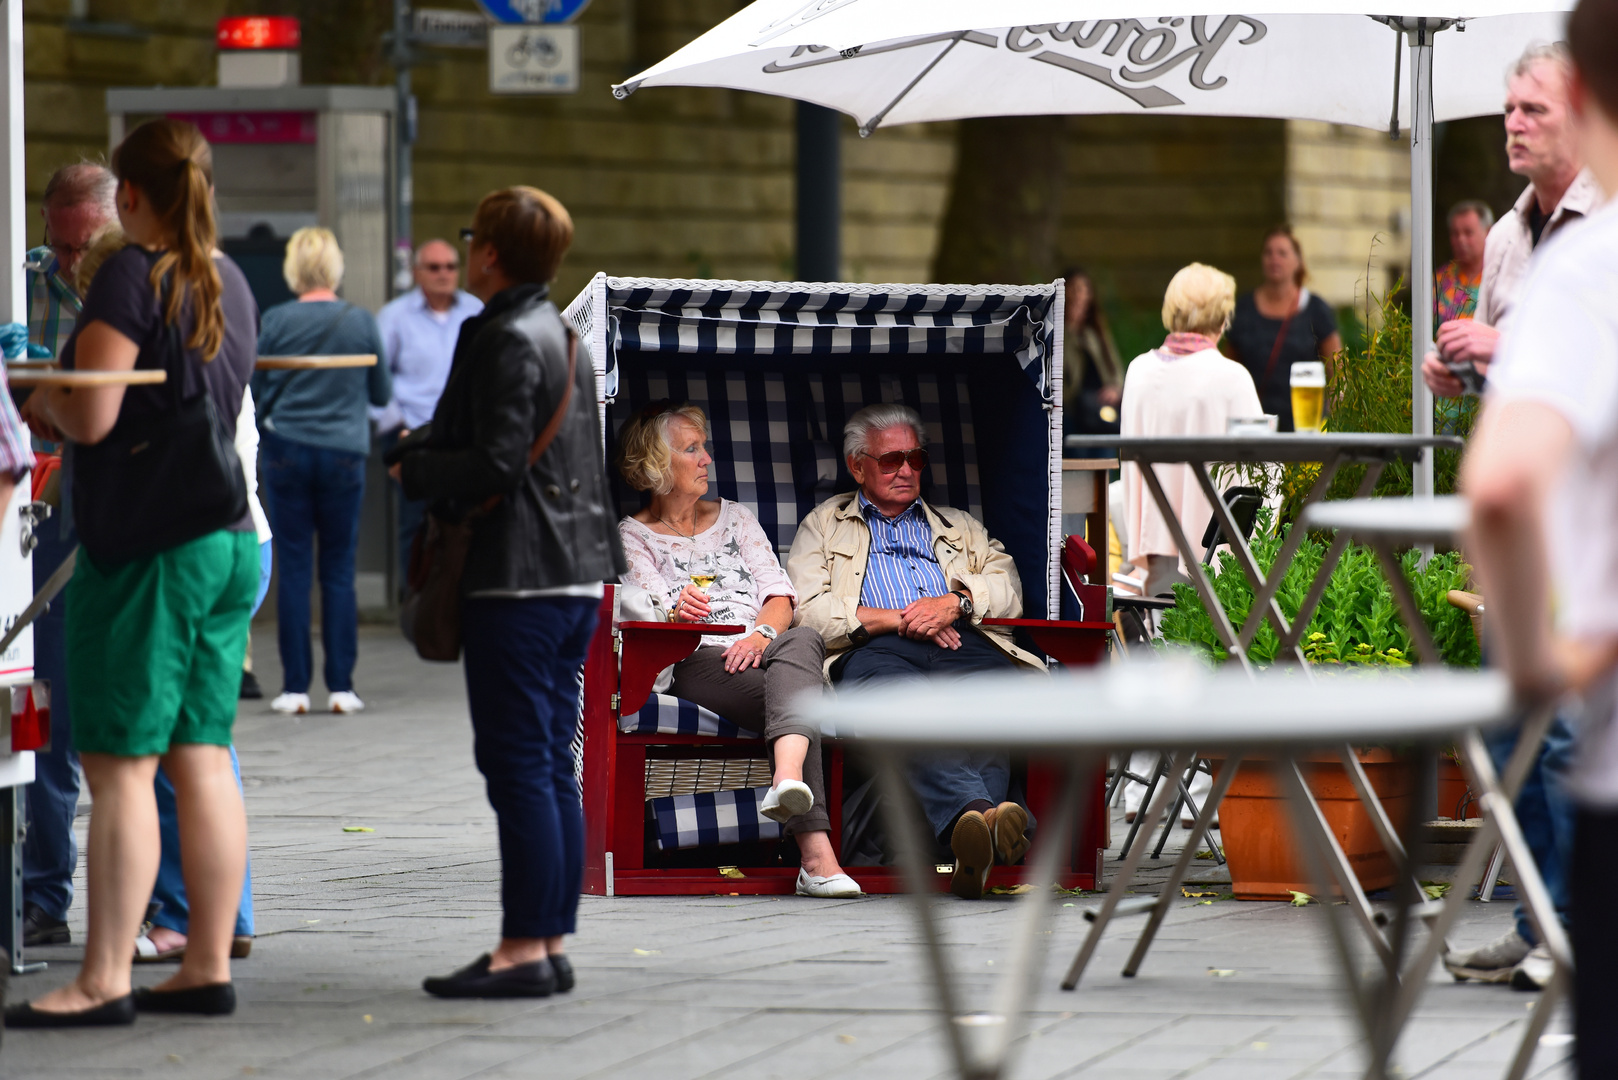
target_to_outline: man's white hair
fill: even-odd
[[[1536,66],[1547,63],[1556,66],[1565,78],[1571,76],[1573,69],[1573,62],[1568,44],[1564,41],[1546,42],[1541,41],[1529,44],[1507,70],[1507,80],[1529,74]]]
[[[844,453],[848,458],[869,452],[871,435],[892,427],[909,426],[915,434],[918,446],[926,446],[926,434],[919,414],[908,406],[892,403],[884,403],[864,407],[849,418],[844,429]]]

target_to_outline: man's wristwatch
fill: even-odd
[[[763,637],[768,641],[773,641],[777,639],[778,633],[775,628],[766,624],[759,623],[753,627],[752,632],[758,634]]]
[[[952,593],[958,598],[960,610],[960,616],[969,619],[973,617],[975,613],[975,608],[969,595],[965,592],[961,590],[953,590]]]

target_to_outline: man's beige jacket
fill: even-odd
[[[853,645],[849,637],[860,624],[857,618],[870,546],[870,532],[858,506],[855,492],[833,497],[814,509],[799,525],[787,562],[787,572],[799,597],[793,623],[819,631],[826,645],[826,667]],[[982,524],[961,510],[921,503],[934,539],[933,550],[950,589],[964,589],[973,597],[975,626],[985,618],[1022,618],[1022,594],[1017,568],[1000,543],[991,538]],[[1017,647],[1008,628],[978,627],[988,640],[1019,664],[1045,671],[1045,666],[1032,654]]]
[[[1529,223],[1530,205],[1537,195],[1531,183],[1521,194],[1512,208],[1495,223],[1486,237],[1483,274],[1474,316],[1479,322],[1504,332],[1536,249]],[[1604,202],[1604,195],[1587,167],[1579,172],[1554,209],[1542,232],[1541,244],[1564,227],[1594,212]]]

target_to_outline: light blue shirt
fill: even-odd
[[[943,596],[949,591],[947,582],[933,550],[933,535],[919,499],[891,520],[867,500],[862,491],[857,496],[858,506],[870,532],[871,539],[865,578],[862,588],[861,606],[901,611],[918,598]]]
[[[384,429],[395,426],[400,416],[405,427],[414,429],[430,421],[448,376],[459,331],[465,319],[482,311],[482,301],[459,289],[447,312],[436,312],[429,308],[419,287],[387,303],[376,316],[386,360],[392,378],[393,400],[399,415],[380,421]]]

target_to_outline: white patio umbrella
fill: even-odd
[[[1423,0],[1428,5],[1403,16],[1345,10],[1342,0],[1275,0],[1269,14],[1231,15],[1193,1],[1166,17],[1141,14],[1142,4],[1096,0],[997,0],[992,6],[956,0],[758,0],[660,63],[613,89],[620,99],[642,88],[669,85],[727,87],[785,96],[836,109],[855,117],[864,136],[885,125],[981,116],[1121,113],[1239,116],[1306,119],[1410,132],[1412,170],[1413,411],[1415,434],[1432,433],[1432,401],[1418,370],[1432,339],[1432,122],[1500,112],[1506,68],[1530,42],[1560,39],[1571,0]],[[1416,477],[1417,494],[1432,493],[1432,455],[1425,457]],[[981,27],[986,14],[998,25]]]

